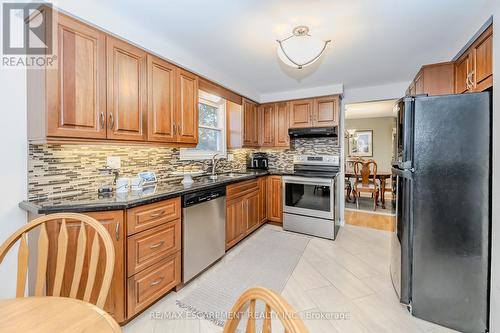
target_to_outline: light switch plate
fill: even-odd
[[[114,169],[120,169],[121,167],[121,158],[116,156],[107,156],[107,160],[106,163],[107,167]]]
[[[234,159],[234,154],[227,154],[227,160],[229,161],[233,161]]]

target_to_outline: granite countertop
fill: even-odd
[[[141,192],[130,192],[122,195],[114,193],[110,196],[99,196],[95,191],[83,193],[71,196],[25,201],[19,203],[19,207],[32,213],[39,214],[46,214],[60,212],[83,212],[96,211],[121,210],[172,198],[219,186],[223,186],[268,175],[282,175],[287,173],[283,171],[273,170],[249,170],[245,171],[236,171],[242,176],[232,177],[225,176],[222,173],[217,180],[210,180],[207,175],[195,178],[193,184],[186,186],[182,185],[180,179],[158,183],[152,186],[145,187]]]

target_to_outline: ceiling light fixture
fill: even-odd
[[[313,37],[309,34],[309,28],[306,26],[298,26],[293,29],[291,36],[281,40],[277,40],[278,44],[278,50],[277,48],[278,55],[282,62],[289,66],[300,69],[310,65],[319,59],[324,52],[328,44],[331,40],[324,41]]]

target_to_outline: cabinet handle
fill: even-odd
[[[114,118],[112,113],[109,114],[109,119],[110,123],[109,125],[110,129],[113,129],[114,127]]]
[[[475,87],[474,80],[475,71],[474,70],[470,72],[470,77],[469,81],[470,79],[471,88],[474,88]]]
[[[155,244],[150,246],[150,249],[155,249],[162,246],[165,242],[163,241],[161,241]]]
[[[174,122],[173,127],[173,133],[175,136],[176,132],[176,126]]]
[[[120,223],[117,222],[116,224],[115,233],[115,237],[118,242],[120,238]]]
[[[151,283],[150,286],[155,286],[161,283],[164,279],[164,277],[162,277],[157,280]]]
[[[104,118],[104,114],[102,111],[100,114],[100,125],[101,129],[104,129],[105,127],[105,123],[104,125],[105,120]]]
[[[165,211],[166,210],[161,210],[160,212],[156,213],[150,215],[150,217],[154,218],[159,217],[163,215],[164,215]]]

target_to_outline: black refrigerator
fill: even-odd
[[[400,300],[416,317],[464,332],[488,332],[491,208],[491,92],[458,95],[405,97],[396,104],[397,118],[397,139],[392,171],[396,186],[396,231],[392,240],[391,275],[392,281]]]

